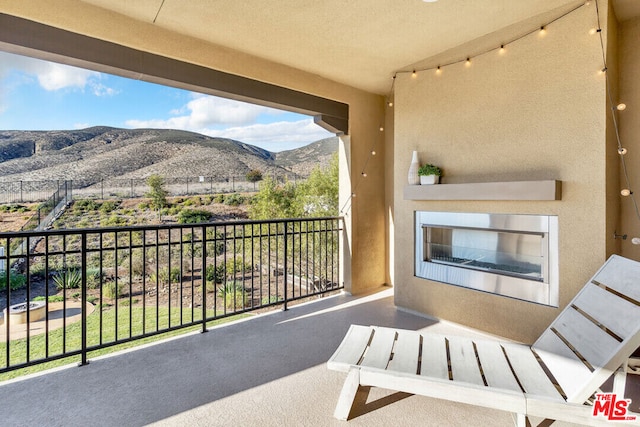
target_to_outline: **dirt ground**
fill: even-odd
[[[27,207],[29,210],[22,212],[0,212],[0,233],[4,232],[19,231],[21,228],[36,211],[30,209],[35,209],[36,204],[24,204],[23,206]]]

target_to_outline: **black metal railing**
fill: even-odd
[[[340,244],[343,222],[341,217],[325,218],[227,222],[187,225],[167,225],[6,233],[0,234],[0,246],[11,247],[14,241],[28,240],[21,252],[6,251],[0,257],[0,265],[7,265],[5,271],[0,271],[0,306],[4,311],[0,334],[0,373],[64,357],[81,355],[82,364],[87,362],[87,352],[198,324],[205,332],[209,321],[267,307],[286,306],[292,301],[341,289]]]

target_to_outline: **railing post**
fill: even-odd
[[[104,200],[104,179],[101,179],[101,200]]]
[[[202,229],[202,269],[201,273],[202,291],[202,328],[201,333],[207,333],[206,321],[207,317],[206,312],[206,294],[207,290],[206,281],[206,265],[207,255],[206,226],[203,226]],[[214,249],[217,242],[214,239]],[[215,255],[215,248],[214,250],[214,257]],[[217,314],[216,312],[214,318]],[[215,284],[215,278],[214,281]]]
[[[79,366],[83,366],[88,364],[87,355],[87,307],[86,309],[87,301],[87,278],[86,274],[87,266],[87,236],[85,232],[82,232],[81,237],[81,284],[82,288],[81,295],[81,305],[82,303],[81,312],[81,341],[82,339],[81,348],[81,361]]]
[[[20,184],[20,201],[22,204],[23,200],[23,182],[21,179]]]
[[[287,233],[288,225],[286,221],[282,224],[284,224],[284,269],[283,273],[284,281],[284,300],[283,311],[288,311],[288,289],[287,282],[288,260],[288,231]]]

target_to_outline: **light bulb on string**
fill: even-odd
[[[379,129],[380,132],[383,132],[384,131],[384,127],[382,126],[380,126]]]
[[[363,178],[364,176],[366,178],[367,177],[367,173],[363,171],[361,174]]]
[[[635,245],[640,245],[640,237],[635,237],[631,239],[632,244]]]
[[[594,35],[601,32],[601,29],[599,28],[594,28],[596,27],[589,29],[589,34],[592,35]]]
[[[627,153],[627,149],[623,147],[620,147],[618,150],[618,154],[622,155],[626,155]]]
[[[627,197],[631,195],[632,193],[629,189],[625,188],[626,189],[622,189],[620,193],[622,196]]]
[[[371,155],[375,156],[376,155],[376,151],[374,150],[372,150],[371,153]]]
[[[546,35],[546,28],[545,26],[541,26],[540,29],[539,34],[541,37],[545,35]]]
[[[441,66],[437,66],[437,67],[435,71],[436,74],[439,75],[443,72],[442,71]]]
[[[465,62],[465,66],[467,67],[470,67],[471,65],[471,61],[469,57],[468,56]]]
[[[388,101],[387,105],[390,107],[393,107],[393,102],[392,101]]]
[[[607,68],[608,67],[603,67],[603,68],[599,70],[599,74],[602,75],[606,74]]]
[[[499,51],[498,51],[501,55],[505,53],[505,48],[503,43],[500,47]]]
[[[413,77],[411,78],[415,78],[417,77],[417,73],[416,70],[413,70],[411,76]]]
[[[626,108],[626,104],[622,103],[619,103],[616,107],[617,110],[620,111],[624,111]]]

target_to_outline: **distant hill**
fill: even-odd
[[[186,131],[158,129],[121,129],[109,127],[94,127],[81,130],[63,131],[0,131],[0,181],[73,179],[87,185],[111,178],[145,178],[152,174],[158,174],[165,177],[212,176],[218,180],[231,176],[244,176],[250,169],[257,169],[267,174],[295,173],[298,177],[306,177],[315,166],[326,164],[337,149],[337,138],[331,138],[315,142],[299,149],[276,153],[234,140],[210,137]]]
[[[332,157],[338,150],[338,137],[333,137],[320,140],[294,150],[283,151],[275,154],[275,163],[276,165],[302,176],[308,176],[313,169],[318,166],[327,165],[330,161]]]

